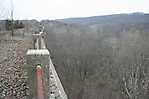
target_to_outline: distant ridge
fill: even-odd
[[[149,20],[149,14],[147,13],[137,12],[133,12],[135,13],[124,14],[126,13],[122,14],[116,14],[110,15],[96,16],[88,17],[72,18],[60,19],[56,21],[59,21],[67,23],[71,23],[82,24],[86,25],[97,24],[114,23],[112,22],[116,23],[120,23],[118,22],[122,23],[129,22],[133,23],[140,22],[138,23],[142,22],[140,23],[148,22]]]

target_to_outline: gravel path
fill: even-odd
[[[25,55],[28,48],[31,47],[31,43],[29,42],[32,40],[25,39],[19,40],[6,40],[0,41],[0,99],[26,99],[26,97],[29,93],[28,92],[28,87],[26,81],[27,78],[26,73],[23,68],[25,65],[26,64]]]

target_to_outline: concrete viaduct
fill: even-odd
[[[56,72],[55,68],[50,57],[50,53],[46,47],[45,41],[45,37],[46,33],[43,30],[38,33],[34,34],[33,35],[33,42],[34,48],[30,49],[29,48],[26,54],[27,56],[27,65],[26,69],[28,74],[28,78],[27,82],[29,86],[29,88],[30,94],[27,99],[68,99],[63,87],[57,73]]]

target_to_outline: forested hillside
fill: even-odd
[[[41,22],[45,27],[45,28],[48,33],[48,46],[51,52],[51,56],[56,68],[59,75],[61,79],[69,99],[148,99],[149,77],[149,70],[148,66],[149,62],[149,27],[149,14],[144,14],[137,13],[133,14],[125,14],[105,16],[100,16],[85,18],[69,19],[49,21],[50,20],[44,20]]]

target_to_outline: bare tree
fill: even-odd
[[[143,70],[141,69],[142,65],[140,63],[139,67],[138,65],[135,65],[131,66],[130,72],[126,72],[128,73],[123,77],[123,92],[126,96],[128,99],[140,99],[141,96],[145,96],[142,94],[145,94],[148,88],[148,79],[146,79],[146,76]]]

